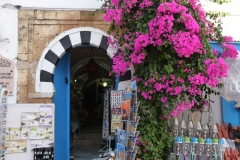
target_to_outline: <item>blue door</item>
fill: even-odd
[[[53,100],[54,105],[55,103],[55,127],[54,148],[54,159],[59,160],[69,160],[70,158],[70,54],[66,53],[59,61],[56,67],[54,75],[54,80],[55,94]]]

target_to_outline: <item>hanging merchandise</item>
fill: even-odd
[[[102,127],[103,125],[102,132],[102,136],[105,140],[108,136],[109,134],[109,90],[105,90],[104,95],[104,101],[103,116],[103,123]]]
[[[235,59],[231,59],[227,58],[225,61],[228,65],[229,67],[228,76],[221,79],[223,86],[220,90],[221,95],[225,100],[230,101],[237,101],[236,108],[239,108],[240,106],[240,70],[240,56],[238,53],[238,57]]]
[[[109,148],[104,154],[100,154],[100,159],[110,160],[134,160],[136,156],[138,150],[138,146],[136,146],[136,142],[140,132],[137,129],[138,124],[140,117],[136,115],[139,109],[140,103],[141,102],[137,102],[137,92],[136,81],[130,82],[124,90],[110,90],[109,102],[110,106],[108,110],[108,102],[104,100],[103,134],[103,139],[112,136],[116,138],[117,143],[115,152],[112,152],[111,147],[110,149],[111,144],[108,144]],[[105,93],[106,100],[108,100],[107,96],[109,95],[107,90]],[[109,136],[107,129],[110,128]],[[106,115],[110,112],[110,116]],[[108,117],[111,119],[108,121]],[[111,142],[109,139],[109,143]]]

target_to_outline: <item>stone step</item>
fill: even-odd
[[[98,139],[102,140],[102,134],[79,134],[78,136],[78,140],[100,140]]]
[[[101,140],[96,140],[98,141],[94,140],[75,140],[74,145],[75,146],[83,146],[96,145],[100,145],[104,142]]]

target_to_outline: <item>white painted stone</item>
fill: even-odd
[[[44,70],[50,73],[54,74],[55,67],[56,66],[47,60],[44,60],[42,66],[42,70]]]
[[[107,53],[110,58],[112,58],[115,54],[117,52],[117,48],[116,48],[111,45],[110,44],[107,50]]]
[[[103,35],[95,32],[91,32],[91,35],[90,44],[96,47],[100,47],[99,46],[101,42],[101,40]]]
[[[35,91],[37,92],[41,92],[41,83],[39,82],[40,83],[35,83]]]
[[[37,69],[36,72],[36,78],[35,82],[38,83],[40,83],[40,69]]]
[[[41,87],[40,92],[55,92],[54,86],[52,82],[42,82],[40,83]]]
[[[51,51],[52,51],[60,58],[64,55],[65,51],[65,50],[59,40],[51,49]]]
[[[52,98],[54,94],[53,92],[49,92],[45,93],[28,93],[28,98]]]
[[[80,32],[75,32],[77,33],[73,33],[69,35],[72,45],[73,48],[81,45],[81,41]]]

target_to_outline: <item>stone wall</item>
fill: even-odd
[[[109,24],[103,21],[103,13],[98,12],[93,15],[93,12],[87,11],[57,11],[29,10],[19,10],[18,19],[18,57],[17,67],[18,71],[17,90],[17,103],[51,103],[52,101],[53,93],[35,93],[35,84],[36,70],[38,63],[43,51],[52,40],[61,33],[68,30],[75,28],[84,27],[92,27],[97,28],[106,32],[109,28]]]

